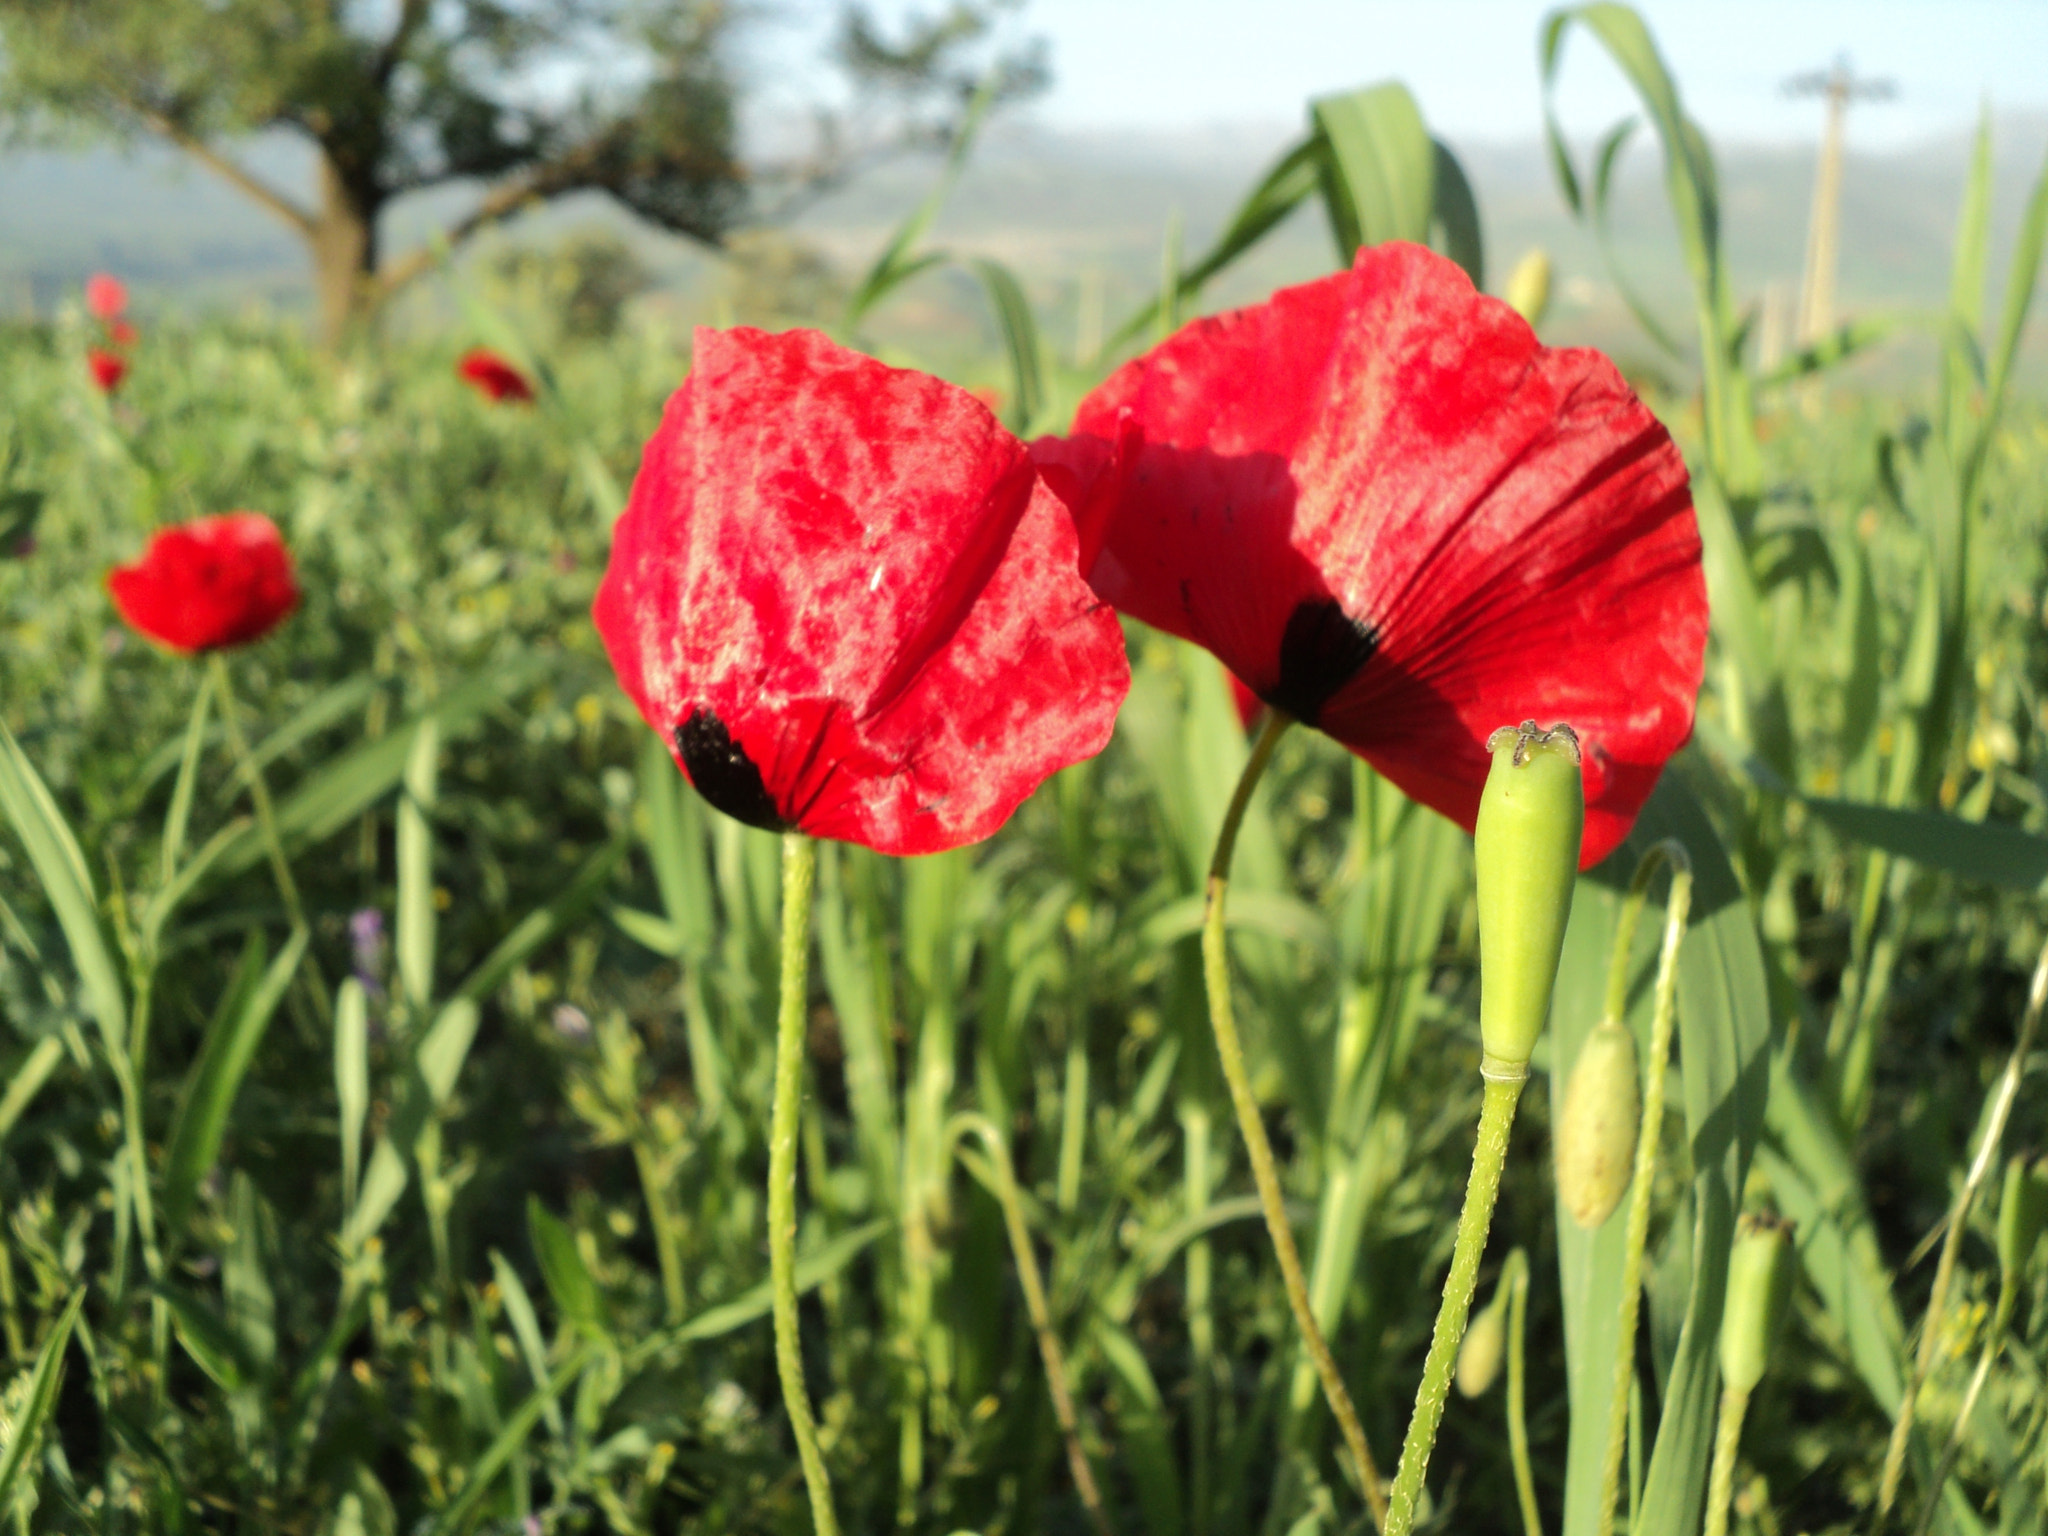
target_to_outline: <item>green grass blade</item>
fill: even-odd
[[[4,1145],[7,1135],[45,1085],[64,1055],[64,1046],[57,1036],[45,1036],[26,1053],[10,1077],[4,1094],[0,1094],[0,1145]]]
[[[395,821],[395,854],[396,878],[394,956],[405,1005],[415,1019],[423,1014],[432,1000],[437,914],[434,902],[433,838],[430,819],[437,795],[440,736],[438,723],[429,717],[414,732],[405,763]]]
[[[1989,105],[1981,110],[1958,220],[1951,274],[1948,313],[1937,402],[1937,423],[1957,464],[1967,460],[1975,426],[1971,405],[1976,391],[1983,384],[1979,338],[1983,325],[1991,208],[1992,162]]]
[[[499,1474],[528,1439],[547,1406],[571,1388],[594,1356],[588,1345],[571,1356],[512,1413],[484,1452],[465,1468],[460,1493],[425,1529],[425,1536],[444,1536],[463,1529]]]
[[[184,850],[197,777],[197,771],[206,737],[207,720],[213,689],[209,681],[203,681],[197,689],[180,752],[178,771],[162,831],[161,878],[166,884],[172,879]]]
[[[536,1390],[544,1390],[549,1382],[546,1347],[531,1298],[518,1274],[495,1248],[489,1254],[494,1279],[504,1303],[506,1315]],[[550,1393],[544,1402],[542,1411],[552,1437],[559,1442],[565,1438],[566,1428],[559,1404]]]
[[[456,735],[556,668],[558,661],[546,653],[530,654],[493,664],[449,690],[431,706],[384,735],[332,758],[279,800],[277,812],[280,833],[289,849],[316,843],[353,824],[358,815],[399,784],[419,733],[431,722],[445,738]],[[241,873],[266,857],[260,833],[251,825],[236,836],[211,864],[210,879]]]
[[[987,290],[1011,372],[1012,400],[1006,423],[1020,436],[1029,438],[1045,403],[1041,341],[1035,317],[1019,281],[1007,267],[989,258],[971,258],[966,264]]]
[[[547,1288],[564,1320],[597,1340],[609,1337],[610,1327],[603,1296],[583,1259],[571,1230],[546,1210],[536,1197],[529,1196],[527,1206],[529,1238]]]
[[[342,1166],[344,1211],[354,1211],[359,1197],[363,1136],[368,1117],[370,1098],[368,1051],[369,1021],[367,993],[359,980],[351,976],[338,988],[335,1015],[334,1070]]]
[[[999,76],[992,73],[977,91],[969,105],[937,180],[924,198],[899,227],[848,303],[844,324],[850,331],[890,292],[940,259],[929,254],[912,260],[909,253],[927,236],[962,173],[973,145],[995,99]]]
[[[766,1279],[735,1296],[708,1308],[673,1329],[665,1329],[639,1342],[625,1359],[629,1367],[674,1345],[721,1337],[769,1315],[772,1304],[770,1284]],[[829,1240],[797,1260],[796,1280],[799,1293],[807,1293],[843,1270],[896,1225],[890,1218],[877,1218]]]
[[[1437,148],[1408,89],[1396,81],[1317,99],[1311,103],[1311,118],[1330,148],[1324,185],[1341,266],[1349,267],[1359,246],[1399,239],[1426,244],[1437,205]]]
[[[308,934],[299,928],[258,978],[262,950],[252,941],[242,960],[244,983],[231,991],[231,1002],[211,1023],[191,1071],[168,1139],[165,1163],[163,1205],[167,1225],[175,1232],[188,1220],[199,1183],[218,1158],[233,1103],[271,1020],[305,952]]]
[[[1459,159],[1440,139],[1433,141],[1435,162],[1433,224],[1442,251],[1468,274],[1476,288],[1484,290],[1485,274],[1483,231],[1476,196]]]
[[[119,1065],[126,1063],[126,993],[99,917],[97,895],[82,852],[71,829],[42,780],[4,724],[0,722],[0,813],[14,827],[62,930],[90,1010],[101,1031],[108,1056]]]
[[[1174,1450],[1172,1424],[1165,1410],[1164,1399],[1141,1349],[1127,1330],[1098,1315],[1092,1330],[1093,1340],[1117,1386],[1112,1409],[1123,1454],[1146,1526],[1156,1536],[1176,1536],[1184,1530],[1182,1490],[1185,1484]]]
[[[28,1396],[14,1423],[11,1437],[4,1453],[0,1453],[0,1508],[11,1507],[15,1486],[20,1479],[43,1428],[55,1408],[63,1358],[85,1298],[84,1287],[76,1291],[57,1320],[40,1351],[31,1376]]]
[[[1312,133],[1286,151],[1236,209],[1226,227],[1202,256],[1178,272],[1173,299],[1177,310],[1182,299],[1198,294],[1203,285],[1248,251],[1319,190],[1330,150],[1321,133]],[[1161,310],[1161,299],[1156,297],[1124,321],[1109,340],[1106,350],[1111,352],[1151,329]]]

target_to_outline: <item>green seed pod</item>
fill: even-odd
[[[1493,759],[1478,811],[1475,846],[1481,974],[1482,1071],[1489,1076],[1517,1081],[1526,1076],[1528,1061],[1548,1012],[1577,871],[1584,814],[1579,745],[1569,725],[1543,731],[1529,721],[1494,732],[1487,745]]]
[[[2008,1285],[2016,1285],[2024,1274],[2033,1251],[2048,1220],[2048,1161],[2031,1161],[2018,1155],[2007,1161],[1997,1221],[1997,1249],[2002,1275]]]
[[[1562,1202],[1578,1228],[1589,1231],[1605,1224],[1619,1204],[1632,1179],[1641,1112],[1637,1046],[1631,1031],[1617,1022],[1606,1019],[1589,1033],[1574,1064],[1556,1120],[1553,1143],[1556,1180]]]
[[[1730,1258],[1720,1338],[1720,1363],[1728,1390],[1750,1393],[1763,1376],[1775,1338],[1788,1312],[1794,1275],[1791,1224],[1773,1215],[1753,1213],[1740,1220]]]
[[[1517,264],[1508,280],[1504,295],[1505,301],[1533,327],[1540,324],[1547,310],[1551,290],[1552,272],[1550,259],[1542,248],[1538,247],[1528,251]]]
[[[1505,1352],[1507,1311],[1512,1274],[1504,1273],[1489,1303],[1471,1318],[1456,1360],[1454,1382],[1459,1393],[1466,1398],[1477,1398],[1489,1390],[1499,1375]]]

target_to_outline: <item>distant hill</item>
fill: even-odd
[[[1291,136],[1283,125],[1251,125],[1172,135],[1058,133],[1012,124],[981,146],[933,234],[941,244],[1007,261],[1026,283],[1056,345],[1070,351],[1101,313],[1112,326],[1155,285],[1169,226],[1180,220],[1183,252],[1200,251]],[[148,146],[134,151],[0,155],[0,312],[48,311],[95,269],[122,273],[146,308],[238,309],[252,304],[294,314],[309,306],[310,287],[298,243],[263,212],[174,152]],[[1845,171],[1840,305],[1850,313],[1940,306],[1970,143],[1959,135],[1892,155],[1850,155]],[[1653,349],[1628,314],[1589,235],[1566,216],[1540,143],[1457,144],[1480,201],[1493,283],[1532,245],[1551,251],[1558,277],[1549,340],[1593,343],[1650,362]],[[1719,152],[1726,236],[1737,292],[1755,301],[1773,284],[1796,291],[1813,170],[1811,149],[1731,147]],[[730,280],[717,257],[634,222],[598,198],[576,198],[518,219],[482,248],[551,243],[575,227],[598,223],[623,233],[661,284],[655,303],[678,319],[719,317]],[[935,164],[920,159],[885,166],[809,208],[775,239],[802,244],[850,280],[933,182]],[[1618,181],[1614,225],[1617,256],[1634,287],[1682,336],[1689,311],[1683,269],[1664,204],[1658,151],[1647,139],[1633,146]],[[1335,256],[1319,211],[1305,209],[1204,297],[1210,305],[1241,302],[1330,268]],[[2019,215],[2048,145],[2048,118],[2007,118],[1994,129],[1994,303]],[[935,277],[902,295],[883,329],[980,345],[986,323],[966,280]],[[402,250],[466,200],[459,187],[399,205],[385,230],[388,248]],[[288,141],[250,145],[250,160],[288,187],[310,181],[310,159]],[[2030,335],[2026,383],[2048,387],[2048,303],[2042,304]],[[1872,382],[1921,375],[1912,342],[1864,370]]]

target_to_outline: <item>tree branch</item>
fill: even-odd
[[[387,264],[376,278],[380,303],[436,266],[443,248],[451,249],[517,212],[530,202],[543,201],[580,185],[579,155],[570,157],[541,165],[491,191],[475,208],[442,231],[438,237],[396,261]]]
[[[431,0],[404,0],[397,22],[380,51],[373,67],[373,78],[380,91],[387,86],[419,27],[427,17]]]
[[[317,227],[314,215],[231,158],[221,153],[160,111],[132,103],[126,103],[147,129],[174,144],[285,222],[304,238],[311,239]]]

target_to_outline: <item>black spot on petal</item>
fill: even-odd
[[[1264,696],[1267,703],[1307,725],[1314,726],[1324,705],[1362,670],[1378,648],[1378,634],[1371,626],[1347,614],[1336,600],[1304,601],[1290,615],[1281,638],[1278,681]]]
[[[708,803],[742,823],[773,832],[790,830],[766,787],[758,768],[732,739],[725,725],[710,710],[696,709],[675,732],[676,746],[693,785]]]

